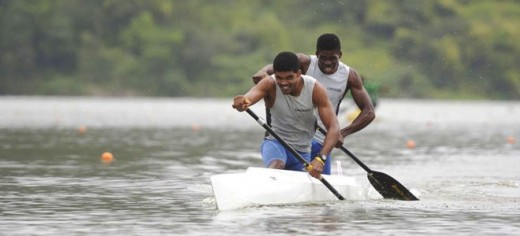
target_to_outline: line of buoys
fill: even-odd
[[[406,148],[410,149],[414,149],[416,146],[416,142],[412,139],[407,139],[406,143],[405,144]],[[516,140],[514,136],[513,135],[509,135],[506,140],[507,143],[512,145],[516,143]]]

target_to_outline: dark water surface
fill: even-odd
[[[520,230],[520,106],[517,102],[476,102],[383,100],[377,111],[378,117],[368,128],[346,139],[349,149],[370,168],[391,175],[419,197],[421,201],[409,202],[380,199],[367,181],[366,172],[347,156],[336,150],[333,159],[341,162],[344,174],[356,177],[366,188],[366,199],[318,204],[256,207],[231,211],[217,211],[209,179],[210,175],[245,170],[248,166],[261,166],[258,146],[264,132],[253,119],[230,108],[230,99],[79,98],[59,97],[1,97],[0,105],[0,235],[283,235],[441,235],[517,235]],[[103,152],[111,152],[116,159],[109,163],[102,162],[100,157]],[[417,143],[414,149],[405,147],[408,139]],[[258,114],[264,116],[260,104],[254,107]],[[340,115],[341,124],[347,122],[346,115]]]

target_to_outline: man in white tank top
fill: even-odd
[[[308,55],[299,53],[300,68],[305,75],[309,75],[313,77],[327,89],[327,95],[335,109],[335,114],[337,115],[342,100],[348,91],[350,90],[354,101],[358,107],[360,111],[359,115],[348,125],[340,130],[341,137],[337,145],[338,147],[342,144],[345,137],[362,129],[372,122],[375,117],[374,107],[359,75],[355,70],[340,61],[342,55],[341,46],[339,39],[336,35],[327,33],[320,36],[317,41],[316,48],[316,55]],[[311,159],[324,154],[320,152],[323,143],[323,135],[317,131],[312,141],[312,146]],[[273,73],[272,65],[267,65],[259,71],[253,76],[253,81],[257,83]],[[331,159],[329,155],[325,157],[325,165],[323,174],[331,174]],[[326,129],[319,118],[317,124]]]
[[[271,112],[271,127],[280,137],[300,154],[306,161],[311,163],[312,168],[308,172],[314,177],[319,178],[323,170],[325,160],[317,158],[311,162],[311,143],[315,132],[314,125],[316,121],[316,116],[320,118],[323,124],[329,132],[324,138],[323,144],[320,152],[327,156],[337,143],[340,136],[338,122],[335,116],[334,109],[326,93],[326,89],[312,77],[301,74],[298,56],[291,52],[282,52],[276,56],[273,62],[273,68],[274,76],[264,79],[251,88],[245,95],[239,95],[234,98],[232,107],[239,111],[243,111],[263,98],[265,105]],[[304,171],[304,165],[274,137],[266,136],[261,146],[262,158],[265,166],[271,168]]]

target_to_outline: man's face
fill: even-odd
[[[342,54],[341,51],[328,50],[324,50],[322,51],[318,51],[317,50],[316,55],[318,59],[318,66],[321,71],[325,74],[332,74],[336,72],[338,68],[339,63],[339,59],[340,59]]]
[[[282,72],[274,72],[275,76],[277,85],[281,88],[281,92],[284,94],[292,94],[296,93],[295,88],[296,88],[299,81],[300,75],[301,77],[301,73],[300,71],[296,72],[290,71],[286,71]]]

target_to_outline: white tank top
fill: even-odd
[[[315,132],[314,125],[316,121],[315,111],[315,107],[312,100],[312,96],[315,83],[316,80],[310,76],[302,75],[304,84],[303,88],[299,96],[284,95],[278,85],[276,85],[276,97],[272,108],[270,108],[271,120],[270,124],[273,130],[286,142],[294,149],[301,152],[310,152],[311,148],[311,141]],[[272,139],[276,139],[270,135],[265,138]],[[270,78],[275,80],[274,75]]]
[[[314,78],[321,84],[325,87],[327,91],[327,95],[332,104],[335,109],[335,112],[337,116],[339,110],[340,104],[344,97],[346,93],[346,89],[350,70],[349,66],[345,64],[340,61],[338,66],[338,70],[334,73],[329,75],[324,73],[319,69],[318,64],[318,58],[314,55],[310,55],[311,59],[309,67],[306,73],[306,75],[312,76]],[[314,138],[323,144],[324,139],[324,135],[319,132],[315,132]],[[325,129],[325,128],[318,114],[316,114],[318,121],[318,125]]]

